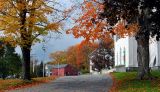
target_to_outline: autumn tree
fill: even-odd
[[[47,35],[48,32],[53,30],[56,33],[59,27],[59,22],[48,20],[48,16],[52,15],[55,10],[53,6],[52,8],[52,3],[54,6],[54,1],[50,0],[0,0],[0,29],[3,34],[3,35],[5,42],[8,42],[15,46],[18,45],[21,47],[23,57],[24,75],[24,80],[30,80],[30,55],[31,47],[35,42],[40,41],[40,40],[39,36],[41,35],[42,36]]]
[[[96,43],[92,44],[94,43],[90,44],[92,43],[86,43],[83,41],[79,44],[77,44],[73,46],[71,46],[65,51],[58,51],[50,54],[50,58],[52,59],[51,63],[50,61],[49,64],[70,64],[78,69],[82,72],[84,73],[89,72],[89,57],[88,57],[91,52],[97,48],[97,44]]]
[[[84,0],[84,1],[81,8],[82,8],[82,17],[81,15],[78,19],[74,19],[75,21],[75,26],[72,28],[68,30],[67,29],[67,33],[71,33],[76,37],[74,38],[82,37],[84,38],[86,42],[93,43],[97,40],[100,41],[100,40],[108,42],[113,41],[112,37],[111,32],[106,31],[104,30],[107,25],[106,21],[102,20],[99,19],[99,15],[98,14],[102,12],[103,12],[103,8],[104,8],[103,4],[95,2],[97,0],[89,0],[91,1]],[[91,59],[95,62],[93,62],[95,66],[95,69],[96,67],[99,71],[107,64],[100,62],[103,61],[105,60],[102,60],[102,58],[96,56],[101,52],[104,54],[102,55],[105,56],[106,52],[103,53],[103,52],[99,50],[101,49],[105,49],[103,48],[95,48],[97,49],[96,52],[93,52],[92,55],[95,57]],[[112,34],[114,34],[113,31]],[[91,52],[89,53],[91,54]],[[94,53],[94,56],[93,54]]]
[[[124,29],[128,29],[130,25],[135,24],[139,25],[138,26],[138,30],[135,34],[135,37],[137,41],[138,47],[137,51],[138,55],[137,54],[138,60],[138,68],[139,66],[138,74],[138,78],[141,79],[143,79],[145,75],[146,76],[149,78],[151,78],[150,74],[149,63],[149,40],[151,37],[155,37],[157,41],[159,40],[160,36],[160,27],[159,18],[158,18],[160,15],[160,6],[159,8],[160,1],[158,0],[131,0],[124,0],[126,1],[118,0],[104,0],[103,5],[104,3],[104,11],[101,15],[102,20],[103,19],[106,18],[107,22],[112,26],[114,26],[119,21],[122,19],[126,21],[126,22],[123,26],[126,28]]]
[[[160,10],[159,8],[160,1],[158,0],[152,0],[154,1],[148,0],[98,0],[84,0],[82,7],[83,15],[79,17],[79,19],[75,20],[76,24],[73,28],[66,32],[71,33],[76,37],[83,37],[87,40],[102,39],[110,39],[113,34],[115,34],[121,37],[130,36],[135,36],[138,44],[138,50],[137,48],[138,56],[137,54],[138,60],[138,68],[139,66],[138,74],[138,78],[141,79],[145,77],[143,76],[148,76],[146,77],[150,78],[149,59],[149,38],[151,37],[155,37],[158,41],[160,36],[159,31],[160,26],[159,25],[159,18],[158,18]]]
[[[77,48],[76,44],[75,46],[70,46],[67,50],[66,52],[67,54],[66,62],[69,64],[73,65],[75,68],[77,66],[77,62],[76,64],[77,58],[76,56],[77,54],[76,46]]]
[[[62,64],[66,64],[67,62],[66,63],[67,59],[67,52],[65,51],[57,51],[55,52],[50,54],[50,56],[49,56],[52,60],[52,61],[48,63],[50,64],[59,64],[57,63]]]
[[[89,56],[97,47],[98,49],[98,44],[96,43],[92,43],[84,41],[83,41],[78,45],[77,50],[77,66],[78,66],[82,73],[88,73],[89,71],[90,64],[89,61]]]
[[[75,37],[75,38],[82,37],[86,40],[84,41],[95,41],[93,40],[108,38],[104,40],[111,40],[111,38],[109,34],[111,33],[109,32],[108,32],[104,30],[103,30],[106,25],[106,22],[102,20],[103,21],[97,19],[99,18],[98,14],[103,11],[103,5],[98,3],[93,2],[96,0],[89,0],[91,1],[84,0],[84,1],[81,8],[82,8],[82,17],[81,15],[78,19],[74,19],[75,23],[74,27],[66,31],[68,32],[65,33],[70,34],[72,33]]]

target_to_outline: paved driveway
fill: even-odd
[[[80,76],[68,76],[59,78],[54,81],[49,83],[43,84],[29,88],[22,89],[18,90],[10,91],[11,92],[108,92],[108,89],[111,87],[112,83],[111,77],[107,75],[82,75]]]

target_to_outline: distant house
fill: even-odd
[[[68,64],[63,64],[59,65],[56,65],[52,66],[52,75],[59,76],[67,76],[78,75],[78,70],[74,67]]]
[[[45,66],[45,76],[49,76],[48,77],[52,75],[52,71],[53,65],[47,64]]]

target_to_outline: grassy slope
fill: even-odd
[[[113,78],[114,80],[115,81],[113,86],[110,92],[160,92],[160,71],[154,71],[151,73],[155,76],[159,78],[152,80],[136,80],[136,77],[137,73],[135,72],[125,72],[121,73],[119,72],[110,74],[115,78]]]
[[[43,77],[45,78],[42,77],[40,78],[33,78],[32,81],[25,81],[18,79],[8,79],[4,80],[0,79],[0,92],[3,92],[3,90],[8,90],[17,88],[21,88],[35,85],[42,83],[48,82],[55,79],[57,77]]]

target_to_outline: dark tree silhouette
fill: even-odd
[[[114,52],[113,54],[113,47],[112,49],[111,44],[114,42],[108,43],[107,44],[103,41],[100,41],[99,46],[98,48],[91,53],[89,57],[90,57],[90,59],[93,64],[92,69],[98,71],[99,73],[102,69],[106,68],[110,69],[112,66],[113,68],[114,62],[113,56]]]
[[[43,77],[43,62],[42,60],[38,68],[38,75],[39,77]]]
[[[134,23],[138,23],[139,29],[135,36],[137,41],[138,46],[137,50],[138,54],[138,67],[139,65],[138,74],[138,78],[141,79],[143,79],[145,75],[146,76],[149,78],[151,78],[150,74],[149,63],[149,41],[150,37],[156,37],[156,40],[159,40],[160,36],[160,17],[159,19],[160,13],[160,0],[104,0],[103,5],[104,3],[104,12],[99,15],[101,15],[100,18],[102,19],[106,19],[108,23],[112,26],[113,26],[117,23],[122,19],[126,21],[127,21],[125,27],[128,28],[128,26],[133,24]],[[109,29],[108,31],[110,31]]]

